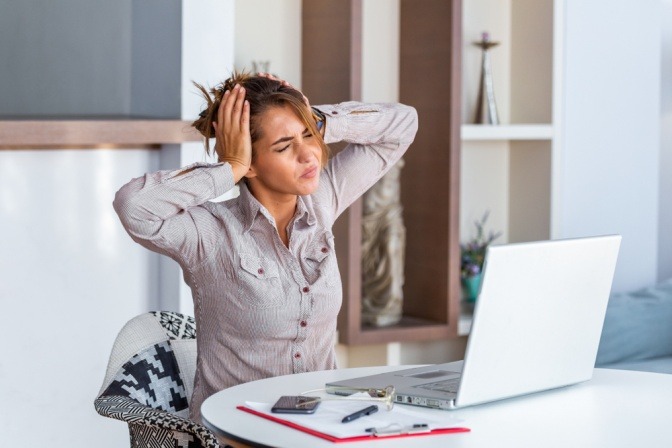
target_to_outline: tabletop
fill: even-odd
[[[440,412],[462,419],[471,432],[389,440],[380,439],[353,443],[359,448],[378,447],[510,447],[533,446],[556,447],[672,447],[672,375],[607,369],[595,369],[592,380],[558,389],[452,411],[412,408],[435,416]],[[313,372],[269,378],[235,386],[213,395],[204,402],[201,409],[204,423],[216,433],[254,447],[303,448],[334,447],[333,443],[236,409],[247,401],[272,403],[281,395],[295,395],[307,390],[321,388],[327,382],[407,368],[412,366],[382,366]]]

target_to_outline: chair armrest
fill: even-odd
[[[209,429],[202,425],[162,410],[157,410],[141,404],[127,397],[121,396],[101,396],[96,399],[94,403],[95,409],[100,415],[124,421],[130,424],[136,424],[144,425],[169,431],[176,431],[188,433],[196,436],[204,447],[209,448],[219,448],[220,445],[216,437]]]

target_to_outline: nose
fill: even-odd
[[[311,162],[314,157],[314,150],[310,144],[308,144],[303,140],[298,146],[297,153],[298,161],[302,163]]]

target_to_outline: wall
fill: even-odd
[[[270,71],[297,87],[301,87],[301,0],[235,0],[235,52],[234,61],[236,69],[252,71],[252,61],[270,61]]]
[[[658,259],[658,279],[662,281],[672,277],[672,221],[672,165],[672,0],[663,0],[661,7],[662,34],[661,55],[661,137],[659,171],[659,204],[658,246],[659,250]]]
[[[591,1],[567,0],[565,14],[564,112],[561,121],[564,125],[561,174],[560,236],[567,237],[619,232],[623,238],[614,284],[614,290],[625,290],[650,285],[656,281],[658,272],[658,231],[660,107],[660,1],[644,0],[639,2],[600,0]]]
[[[127,424],[98,416],[92,403],[99,392],[114,339],[125,322],[136,315],[153,309],[180,309],[180,275],[162,265],[162,258],[134,243],[120,225],[111,205],[115,192],[129,179],[163,167],[169,168],[203,159],[202,145],[195,143],[162,149],[134,148],[4,148],[0,134],[0,306],[4,312],[0,370],[0,447],[40,446],[76,448],[129,446]],[[0,52],[5,62],[0,68],[0,115],[67,116],[130,115],[133,78],[145,84],[137,94],[147,95],[137,108],[153,105],[148,113],[157,117],[165,110],[171,117],[194,118],[202,103],[189,83],[192,79],[207,83],[221,78],[233,60],[233,0],[185,0],[132,2],[95,2],[67,0],[58,3],[38,1],[4,2],[0,6]],[[133,67],[132,49],[134,20],[170,27],[155,35],[144,29],[146,39],[155,39],[133,48],[151,59]],[[159,37],[165,47],[163,52],[151,48]],[[171,286],[159,280],[170,277]]]
[[[57,2],[47,2],[39,0],[0,1],[0,54],[3,60],[2,77],[3,81],[0,85],[0,115],[21,116],[48,115],[128,115],[130,111],[130,95],[117,95],[117,92],[129,92],[131,83],[131,0],[108,2],[93,2],[86,0],[64,0]]]

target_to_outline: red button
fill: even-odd
[[[301,321],[300,324],[301,327],[305,327],[307,326],[307,322],[305,321]]]
[[[337,115],[338,113],[338,111],[332,111],[332,115]]]
[[[305,293],[308,293],[310,290],[310,288],[306,286],[307,287],[305,287],[301,290]]]
[[[297,359],[301,358],[301,354],[299,353],[297,353],[293,356]]]
[[[264,270],[263,268],[259,268],[258,270],[258,274],[264,274]]]
[[[326,247],[322,247],[321,251],[322,253],[326,253],[328,252],[328,248]]]

